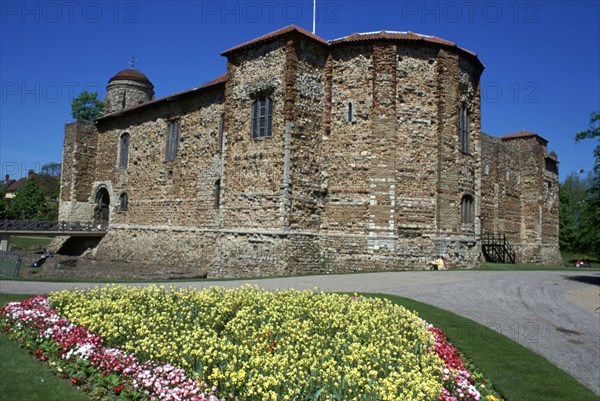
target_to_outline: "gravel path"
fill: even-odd
[[[453,312],[492,328],[540,354],[572,375],[595,392],[600,395],[600,298],[598,291],[589,290],[600,286],[600,273],[587,271],[559,272],[542,271],[530,272],[503,272],[457,271],[431,272],[414,272],[369,273],[361,274],[297,277],[209,282],[179,282],[164,284],[185,287],[202,288],[212,285],[234,288],[248,283],[269,289],[319,289],[324,291],[377,292],[403,296],[434,305]],[[66,289],[95,287],[99,284],[0,281],[0,293],[16,293],[35,294]]]

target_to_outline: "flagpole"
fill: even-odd
[[[316,34],[316,0],[313,0],[313,26],[312,33],[315,34]]]

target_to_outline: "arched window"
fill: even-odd
[[[472,195],[464,195],[461,201],[461,221],[466,224],[473,223],[474,219],[474,201]]]
[[[219,179],[215,181],[214,186],[214,206],[217,210],[220,206],[221,184],[221,183],[220,179]]]
[[[252,109],[252,136],[255,138],[259,137],[272,136],[272,101],[270,97],[260,97],[253,102]]]
[[[128,165],[128,158],[130,138],[130,134],[126,132],[121,135],[119,143],[118,160],[118,168],[125,169]]]
[[[128,208],[128,197],[127,193],[121,193],[119,200],[119,210],[122,211],[126,211]]]
[[[460,109],[459,122],[459,142],[460,150],[464,153],[470,153],[469,138],[469,118],[467,109],[465,105],[463,104]]]
[[[179,121],[172,121],[168,126],[167,138],[166,145],[166,161],[170,161],[175,160],[177,154],[179,137]]]

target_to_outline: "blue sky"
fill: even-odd
[[[61,160],[64,124],[71,121],[70,102],[83,90],[98,91],[103,99],[108,80],[117,72],[128,67],[133,53],[137,59],[136,68],[145,73],[154,84],[157,97],[193,87],[215,78],[226,70],[226,60],[219,55],[223,50],[291,24],[312,30],[312,0],[234,1],[12,1],[2,0],[0,4],[0,97],[0,176],[23,177],[30,167],[38,171],[43,164]],[[386,30],[409,31],[441,37],[477,53],[486,67],[482,77],[482,127],[484,132],[499,136],[524,129],[535,132],[549,140],[549,149],[559,155],[561,179],[582,168],[589,172],[593,165],[592,149],[598,143],[590,140],[576,145],[573,139],[576,132],[588,128],[590,112],[600,109],[600,1],[419,1],[317,0],[317,35],[329,40],[359,32]]]

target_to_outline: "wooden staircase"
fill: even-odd
[[[486,261],[496,263],[508,263],[515,264],[515,252],[507,239],[505,234],[491,234],[487,233],[482,235],[482,250]]]

